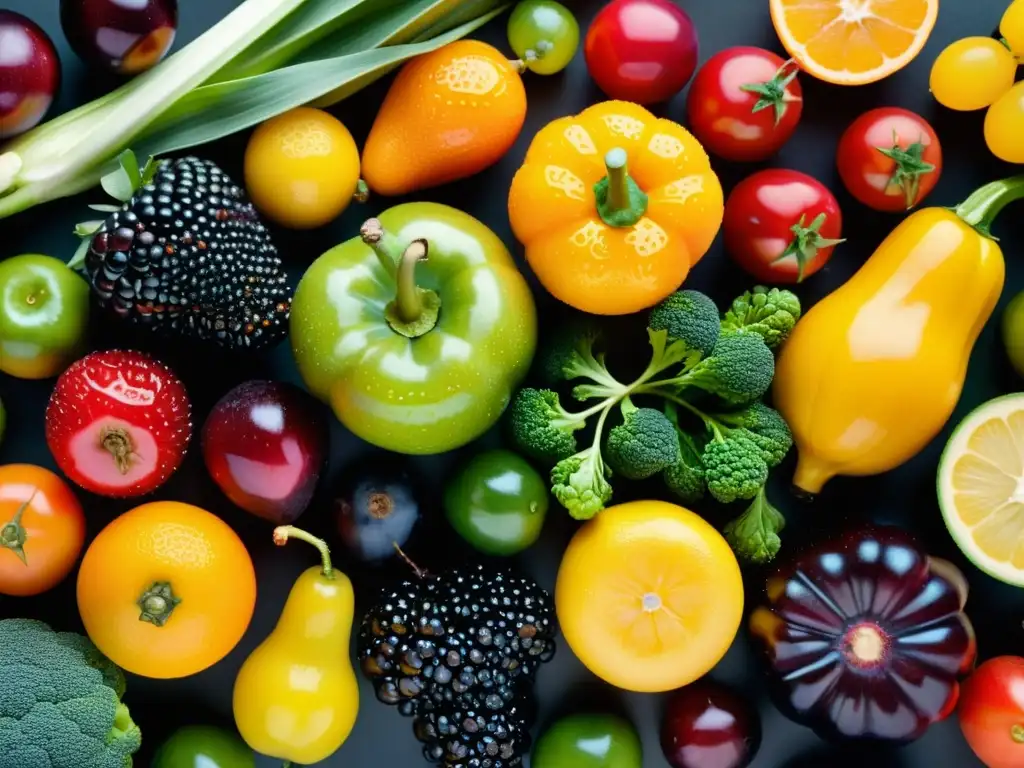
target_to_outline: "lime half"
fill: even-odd
[[[1000,581],[1024,587],[1024,392],[990,400],[971,412],[954,431],[940,459],[937,482],[938,498],[947,528],[963,553],[979,568]]]

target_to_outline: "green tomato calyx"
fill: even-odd
[[[920,178],[924,175],[935,171],[935,165],[923,160],[923,155],[925,148],[921,140],[911,143],[905,148],[901,147],[898,137],[894,130],[892,147],[875,147],[878,151],[893,161],[894,167],[887,186],[895,187],[903,191],[906,209],[910,210],[915,205],[920,185]]]
[[[144,622],[151,623],[158,627],[163,627],[171,616],[176,607],[182,601],[174,593],[170,582],[154,582],[142,592],[135,604],[141,609],[139,620]]]
[[[819,249],[833,247],[843,242],[843,238],[834,239],[822,237],[820,233],[820,229],[827,219],[826,213],[820,213],[810,224],[805,226],[806,217],[802,215],[797,223],[790,228],[793,238],[787,247],[772,263],[779,262],[791,256],[795,257],[797,261],[798,272],[797,283],[803,281],[806,264],[814,259]]]
[[[27,566],[27,561],[24,548],[27,538],[27,531],[21,523],[24,512],[32,502],[38,490],[34,488],[30,497],[19,506],[13,518],[0,529],[0,547],[8,549],[18,557]]]
[[[799,68],[791,58],[781,65],[771,80],[764,82],[743,84],[739,89],[760,96],[751,109],[753,113],[770,108],[774,110],[775,126],[780,123],[788,108],[788,104],[800,100],[787,90],[798,74]]]
[[[363,242],[370,246],[387,273],[394,279],[396,288],[395,299],[385,307],[385,318],[390,328],[397,333],[412,339],[425,335],[437,325],[441,307],[441,297],[434,291],[416,286],[415,273],[417,263],[427,260],[429,248],[426,239],[414,240],[402,250],[393,236],[385,230],[378,219],[370,219],[365,222],[360,231]]]
[[[616,148],[609,151],[605,157],[607,176],[596,183],[594,189],[598,213],[603,221],[611,227],[629,227],[634,225],[645,215],[648,204],[648,196],[627,173],[627,153],[622,148]]]

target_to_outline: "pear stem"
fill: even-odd
[[[322,573],[325,578],[331,579],[334,575],[329,548],[326,542],[297,527],[291,526],[279,526],[273,530],[273,542],[279,546],[285,545],[290,538],[295,538],[310,544],[319,550],[322,560]]]

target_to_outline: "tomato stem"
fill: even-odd
[[[887,186],[894,186],[900,188],[904,194],[906,210],[910,210],[916,202],[920,186],[920,177],[935,170],[934,164],[924,161],[923,156],[925,148],[921,138],[904,148],[900,146],[898,135],[893,131],[892,147],[875,147],[878,151],[894,162],[894,170],[888,181]]]
[[[825,238],[820,235],[820,229],[826,221],[828,216],[824,213],[820,213],[810,224],[805,226],[806,217],[802,215],[797,223],[790,228],[793,238],[785,249],[772,263],[779,262],[791,256],[796,258],[798,270],[797,283],[803,281],[806,264],[814,259],[819,249],[833,247],[843,242],[844,238]]]
[[[760,97],[751,108],[751,112],[755,113],[765,109],[772,108],[775,113],[775,126],[780,123],[788,108],[788,104],[800,100],[787,90],[800,71],[794,59],[789,59],[780,66],[771,80],[764,82],[744,84],[740,86],[740,90],[756,94]]]
[[[433,290],[418,287],[415,278],[416,264],[427,259],[429,248],[426,239],[416,239],[403,249],[395,237],[385,230],[378,219],[372,218],[363,223],[360,232],[363,242],[370,246],[381,264],[396,284],[395,299],[385,307],[385,319],[393,331],[408,338],[417,338],[431,331],[437,324],[441,306],[440,296]]]
[[[597,211],[605,223],[614,227],[630,227],[637,223],[647,211],[648,197],[628,174],[627,169],[628,154],[621,148],[614,148],[607,153],[605,157],[607,176],[596,183],[594,189]]]
[[[24,545],[27,539],[27,531],[21,523],[24,512],[31,504],[39,489],[33,488],[32,495],[18,507],[13,518],[0,529],[0,546],[10,550],[21,560],[23,564],[27,565],[27,560],[24,550]]]
[[[1024,197],[1024,174],[992,182],[978,189],[959,205],[953,209],[957,216],[983,236],[995,240],[999,240],[991,234],[991,227],[995,219],[1004,207],[1010,203]]]
[[[138,620],[154,624],[158,627],[163,627],[169,619],[181,601],[174,593],[170,582],[155,582],[145,590],[142,593],[135,603],[142,610]]]
[[[329,547],[325,541],[301,529],[290,526],[279,526],[273,530],[273,542],[279,546],[285,545],[292,537],[310,544],[319,550],[322,561],[322,573],[324,577],[330,579],[334,577],[334,571],[331,560]]]

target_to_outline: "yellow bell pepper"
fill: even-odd
[[[774,403],[791,426],[799,455],[793,486],[809,495],[816,494],[833,475],[873,475],[893,469],[917,454],[938,434],[952,413],[961,393],[972,348],[996,305],[1004,283],[1004,256],[989,232],[993,219],[1007,203],[1024,196],[1024,175],[983,186],[954,210],[933,207],[919,210],[903,220],[850,280],[817,304],[800,320],[778,359],[774,384]]]
[[[513,232],[526,249],[526,259],[544,287],[559,300],[585,312],[604,315],[626,315],[652,306],[676,290],[713,242],[723,219],[723,192],[702,145],[683,127],[666,119],[658,119],[642,107],[628,102],[608,101],[592,106],[578,115],[554,120],[536,135],[512,183],[508,205]]]

